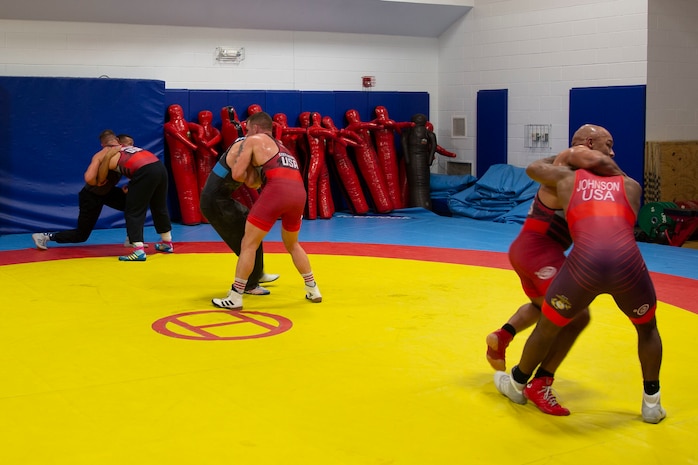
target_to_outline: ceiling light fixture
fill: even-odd
[[[245,59],[245,48],[236,48],[238,49],[227,47],[217,47],[215,53],[215,57],[216,61],[226,63],[239,63]]]

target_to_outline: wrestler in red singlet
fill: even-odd
[[[98,181],[105,179],[109,170],[117,171],[130,179],[124,214],[128,236],[134,245],[134,253],[119,257],[119,261],[146,261],[146,256],[144,250],[144,226],[147,212],[149,208],[156,231],[161,237],[162,242],[155,244],[155,250],[172,254],[173,248],[171,233],[172,228],[167,205],[168,173],[164,165],[155,154],[138,147],[115,145],[105,156],[100,165],[98,177]]]
[[[121,155],[118,160],[117,165],[117,171],[122,174],[130,178],[132,178],[135,172],[142,167],[150,164],[159,162],[159,159],[152,153],[137,147],[128,146],[121,149]]]
[[[512,266],[520,278],[524,292],[531,299],[544,296],[552,279],[565,261],[564,253],[572,243],[562,209],[553,209],[545,206],[537,194],[520,232],[509,248],[509,258]]]
[[[636,325],[652,320],[656,307],[656,296],[653,284],[634,237],[634,227],[636,215],[626,196],[623,176],[600,177],[585,170],[577,170],[575,174],[574,187],[567,209],[568,224],[574,245],[557,278],[549,287],[542,310],[549,319],[560,326],[565,325],[579,310],[588,306],[595,297],[604,293],[611,294],[619,307]]]
[[[563,206],[574,245],[558,274],[549,286],[542,308],[542,314],[524,347],[519,364],[513,367],[510,375],[502,371],[496,371],[494,378],[496,389],[515,403],[524,404],[529,399],[544,413],[559,415],[570,414],[568,409],[551,409],[545,399],[551,393],[539,374],[545,358],[556,352],[554,345],[569,338],[563,333],[575,326],[579,318],[596,296],[606,293],[611,295],[620,309],[627,315],[636,330],[638,338],[637,352],[641,367],[643,380],[642,419],[648,423],[658,423],[666,417],[666,411],[661,407],[659,374],[662,360],[662,343],[655,318],[656,294],[646,266],[635,241],[634,228],[642,190],[640,184],[629,178],[612,162],[600,177],[584,169],[572,170],[565,163],[555,166],[544,159],[530,164],[526,170],[530,177],[543,185],[555,188],[558,201]],[[563,158],[585,149],[573,147],[557,155]],[[602,160],[613,161],[601,152],[592,150],[587,154]],[[539,372],[528,382],[537,366]]]
[[[299,231],[306,200],[306,192],[297,161],[279,141],[268,135],[278,147],[279,151],[261,166],[262,188],[259,199],[252,207],[247,219],[250,223],[263,230],[268,232],[279,217],[282,221],[282,226],[288,231]]]
[[[235,280],[226,297],[211,299],[215,307],[239,310],[243,305],[242,296],[254,266],[255,252],[277,219],[281,218],[281,239],[304,283],[306,299],[314,303],[322,302],[322,297],[314,277],[308,256],[298,240],[306,198],[305,188],[297,160],[286,147],[272,136],[273,120],[266,112],[258,111],[248,117],[246,126],[248,132],[246,137],[234,143],[225,154],[225,165],[231,169],[231,178],[255,189],[261,187],[261,193],[248,214],[235,273]]]

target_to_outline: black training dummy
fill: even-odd
[[[434,159],[437,144],[435,133],[427,129],[427,117],[423,114],[414,114],[411,120],[415,125],[403,131],[401,135],[401,139],[406,168],[407,185],[409,192],[409,207],[421,207],[431,210],[430,185],[430,166]]]

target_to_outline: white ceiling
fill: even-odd
[[[466,14],[472,7],[474,0],[249,0],[242,2],[227,0],[123,0],[110,1],[90,0],[0,0],[0,18],[17,20],[89,22],[247,29],[282,30],[394,35],[437,38],[451,25]]]

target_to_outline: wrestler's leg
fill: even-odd
[[[628,316],[635,327],[638,335],[638,355],[641,366],[643,381],[643,392],[642,414],[644,422],[657,423],[667,416],[660,402],[660,392],[659,377],[663,353],[663,345],[657,326],[655,313],[656,309],[656,294],[650,275],[646,270],[637,276],[633,286],[625,293],[611,293],[619,308]]]
[[[126,199],[126,194],[122,188],[118,187],[113,187],[104,197],[104,205],[119,211],[124,211],[125,207]]]
[[[588,306],[599,293],[589,291],[578,285],[573,276],[569,271],[569,260],[562,267],[548,289],[542,308],[541,318],[526,343],[517,371],[514,375],[517,382],[523,383],[524,378],[528,379],[536,368],[548,355],[563,327],[567,326],[588,309]],[[588,321],[582,319],[573,323],[578,326],[561,335],[567,338],[572,335],[578,334]],[[561,340],[557,342],[562,345],[563,351],[566,344],[568,351],[574,340]]]
[[[236,268],[236,284],[239,279],[247,281],[255,266],[256,255],[261,243],[267,232],[247,221],[245,227],[245,233],[241,245],[241,249]]]
[[[285,228],[282,220],[282,227],[281,236],[286,249],[292,257],[294,265],[304,279],[306,296],[307,299],[314,303],[321,303],[323,298],[318,285],[315,280],[307,253],[298,241],[299,225],[297,230],[295,226],[290,230]]]
[[[102,210],[104,203],[104,198],[84,189],[79,192],[79,211],[76,228],[71,230],[57,232],[50,235],[50,239],[58,243],[81,243],[86,241],[89,237],[94,229]]]
[[[239,256],[246,225],[246,220],[249,210],[239,202],[231,198],[219,199],[211,201],[212,207],[203,208],[202,211],[208,220],[223,240],[234,253]]]
[[[641,365],[643,378],[645,380],[658,380],[661,366],[663,349],[661,338],[656,323],[656,318],[653,317],[649,322],[635,326],[638,336],[638,354]]]
[[[264,273],[264,260],[263,243],[260,243],[259,247],[255,250],[255,260],[253,268],[248,278],[248,283],[246,289],[252,289],[258,286],[261,278]]]
[[[143,243],[144,233],[144,224],[151,194],[153,189],[152,186],[148,185],[149,181],[147,177],[137,173],[130,183],[129,189],[126,200],[126,207],[124,213],[126,224],[127,233],[132,243]]]
[[[298,237],[299,231],[289,231],[282,227],[281,234],[282,240],[287,251],[288,251],[292,258],[294,265],[302,276],[311,272],[311,266],[306,252],[298,241]]]
[[[538,320],[543,300],[548,288],[556,273],[562,266],[565,260],[564,249],[557,243],[548,238],[537,233],[530,233],[522,232],[510,245],[508,256],[512,267],[519,277],[522,289],[531,301],[521,306],[517,310],[502,327],[491,333],[486,337],[487,351],[487,360],[495,370],[502,371],[506,370],[506,349],[516,335],[520,332],[534,325]]]
[[[544,315],[541,316],[536,326],[527,340],[518,366],[518,371],[525,375],[525,380],[520,377],[515,377],[516,382],[523,384],[528,380],[536,368],[545,357],[552,346],[555,339],[563,328],[554,323]]]
[[[540,369],[543,370],[551,376],[555,373],[575,342],[579,335],[589,323],[590,319],[589,309],[585,308],[568,324],[560,331],[547,354],[540,365]]]
[[[528,302],[518,308],[516,312],[512,315],[502,327],[489,334],[486,338],[487,351],[486,356],[487,360],[495,370],[502,371],[506,370],[506,350],[516,334],[533,325],[537,322],[540,315],[540,307],[533,302]],[[542,301],[542,296],[537,300]]]
[[[658,423],[666,417],[666,412],[661,405],[659,376],[662,359],[663,348],[661,338],[658,331],[656,323],[656,318],[652,317],[650,321],[643,324],[635,325],[638,335],[638,354],[641,365],[643,380],[643,390],[642,413],[643,421],[650,423]]]
[[[169,212],[167,205],[168,179],[168,175],[164,165],[158,163],[153,165],[152,184],[152,189],[150,193],[150,198],[149,205],[152,215],[154,226],[157,233],[164,235],[170,233],[172,228]],[[171,236],[162,238],[164,242],[171,242]]]
[[[247,221],[245,227],[245,233],[241,244],[241,248],[236,267],[234,285],[225,298],[216,298],[212,299],[212,303],[219,308],[227,308],[233,310],[241,309],[243,305],[243,297],[242,295],[247,287],[249,277],[255,266],[255,262],[256,252],[268,231],[262,229]]]
[[[201,199],[201,209],[204,216],[230,249],[239,257],[241,250],[242,240],[244,235],[246,220],[249,209],[243,204],[232,198],[217,198],[203,193]],[[255,253],[255,262],[251,273],[248,278],[246,290],[250,290],[257,287],[264,272],[263,244],[260,244]]]

